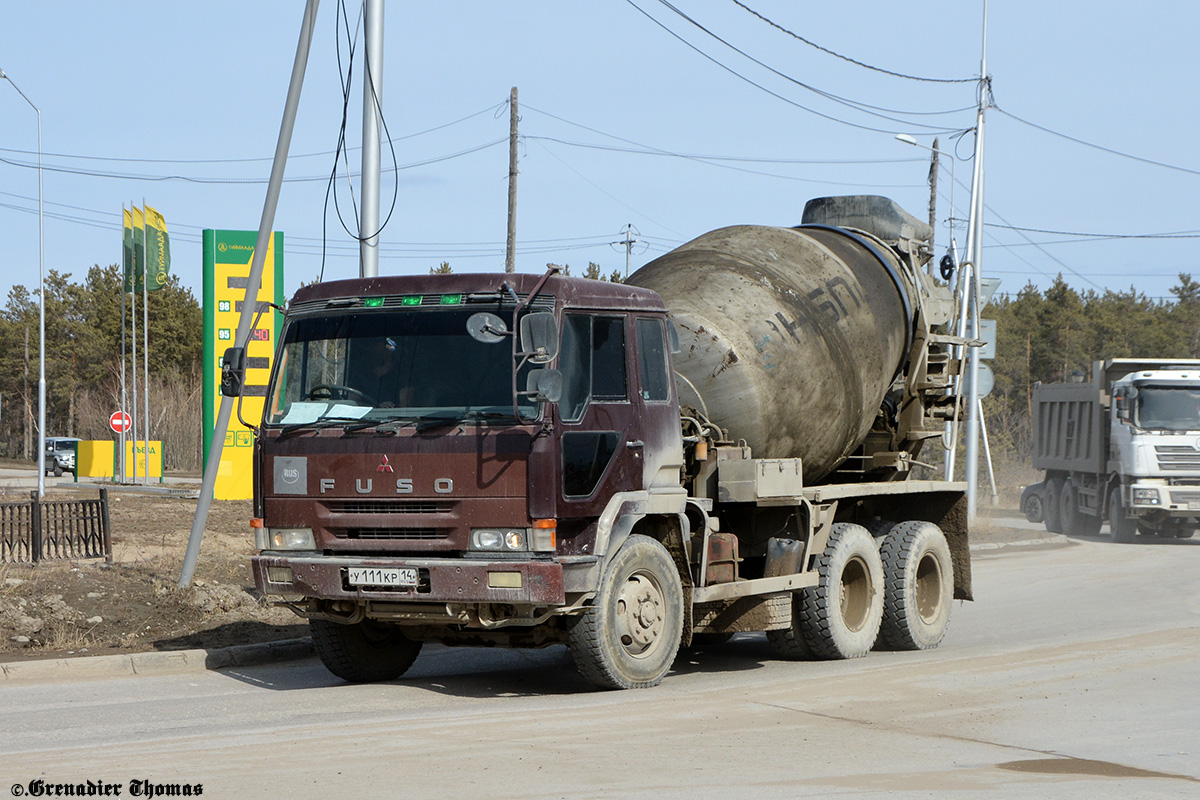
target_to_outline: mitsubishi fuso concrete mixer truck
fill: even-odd
[[[918,473],[922,445],[939,445],[947,421],[957,418],[954,382],[963,341],[946,333],[955,305],[950,290],[924,272],[932,230],[883,197],[840,197],[809,201],[797,228],[740,225],[709,232],[644,266],[624,284],[546,274],[461,274],[341,280],[303,287],[288,306],[255,449],[256,587],[308,620],[316,650],[329,670],[348,681],[390,680],[406,672],[424,643],[524,647],[566,643],[582,676],[599,687],[651,687],[667,674],[679,649],[705,637],[761,630],[782,658],[838,659],[864,656],[879,642],[900,649],[933,648],[943,640],[954,598],[972,599],[965,486]]]
[[[1022,509],[1030,521],[1043,522],[1048,531],[1073,535],[1096,535],[1106,519],[1114,542],[1132,542],[1137,536],[1190,537],[1200,521],[1200,360],[1115,358],[1093,363],[1090,380],[1035,385],[1033,392],[1034,468],[1045,471],[1045,480],[1023,490]]]

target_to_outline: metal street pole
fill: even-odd
[[[39,360],[40,364],[38,390],[38,469],[37,490],[39,499],[45,496],[45,445],[46,423],[45,330],[45,283],[44,260],[44,228],[41,112],[1,68],[0,79],[7,80],[21,96],[35,111],[37,116],[38,136],[39,266],[39,292],[40,296],[39,311]]]
[[[378,273],[378,242],[380,211],[381,160],[380,155],[380,123],[383,88],[383,34],[384,12],[383,0],[365,0],[364,39],[366,54],[366,67],[363,79],[363,118],[361,166],[362,208],[359,233],[360,241],[360,277],[376,277]]]
[[[240,319],[234,340],[234,346],[244,347],[248,341],[255,313],[266,253],[272,230],[311,44],[319,0],[307,0],[265,200]],[[183,589],[190,585],[195,569],[220,464],[224,441],[235,400],[223,395],[220,407],[200,493],[178,586]]]
[[[977,115],[970,220],[967,251],[971,260],[970,307],[971,337],[979,337],[979,303],[981,286],[982,226],[984,172],[983,164],[984,144],[984,125],[988,80],[986,57],[987,13],[987,0],[984,5],[982,48]],[[978,498],[978,448],[980,432],[979,416],[981,407],[978,391],[979,361],[979,349],[973,346],[969,351],[968,373],[967,424],[965,451],[965,475],[968,486],[968,522],[974,522],[977,516]]]

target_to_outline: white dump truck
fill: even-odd
[[[1046,471],[1043,482],[1025,488],[1021,503],[1027,520],[1044,522],[1048,531],[1077,535],[1096,535],[1106,519],[1114,541],[1129,542],[1139,534],[1187,538],[1195,532],[1200,516],[1200,360],[1120,358],[1094,362],[1090,380],[1036,385],[1033,392],[1034,468]]]

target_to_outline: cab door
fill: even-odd
[[[564,389],[557,407],[560,435],[559,517],[597,517],[615,492],[642,490],[644,442],[637,407],[631,398],[636,389],[630,353],[634,335],[627,315],[601,312],[564,313],[559,367],[564,379]]]

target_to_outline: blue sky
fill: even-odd
[[[897,78],[824,52],[753,16],[732,0],[676,0],[674,7],[745,54],[730,48],[659,0],[391,3],[386,6],[383,107],[400,171],[383,176],[385,214],[395,191],[395,209],[382,235],[381,274],[423,273],[445,260],[457,271],[502,271],[506,226],[509,88],[519,87],[522,137],[518,191],[518,271],[541,271],[547,262],[624,270],[623,227],[636,228],[633,268],[706,230],[734,223],[797,225],[806,199],[829,194],[871,193],[892,196],[919,218],[927,216],[927,152],[894,140],[900,131],[955,152],[954,217],[966,217],[972,134],[976,85]],[[147,202],[165,214],[172,236],[173,270],[200,297],[202,228],[257,229],[304,3],[211,0],[206,3],[10,3],[0,25],[0,66],[42,111],[47,265],[81,280],[90,266],[119,260],[121,204]],[[1200,8],[1189,2],[1060,4],[1014,0],[989,7],[988,64],[996,106],[987,116],[985,274],[1002,279],[1001,292],[1048,285],[1059,271],[1078,290],[1130,289],[1167,299],[1180,271],[1200,276],[1196,253],[1200,180],[1192,81],[1200,71],[1195,36]],[[782,28],[849,59],[915,77],[967,80],[979,73],[982,3],[955,0],[805,4],[780,0],[741,0]],[[335,47],[337,2],[322,2],[276,227],[285,232],[287,291],[321,274],[322,237],[326,240],[325,280],[357,276],[357,248],[324,198],[341,120],[340,76]],[[0,82],[0,291],[37,282],[36,117],[10,85]],[[360,46],[348,117],[349,165],[357,173],[361,132]],[[943,157],[937,248],[946,248],[951,212],[950,169]],[[352,229],[353,213],[343,168],[338,181],[338,202]],[[1039,130],[1027,122],[1150,162],[1106,152]],[[1168,234],[1185,238],[1099,238],[1086,234]],[[352,31],[360,10],[348,4]]]

